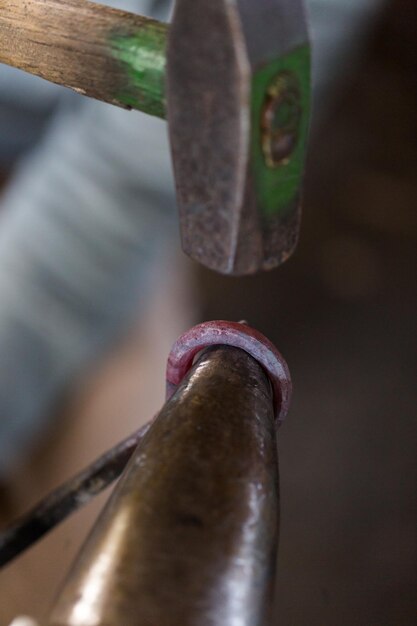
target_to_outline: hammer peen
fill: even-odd
[[[182,245],[187,254],[207,267],[225,274],[242,275],[276,267],[290,256],[297,243],[300,220],[300,196],[307,139],[310,104],[310,54],[305,17],[301,0],[177,0],[171,26],[133,14],[80,0],[2,0],[0,7],[0,62],[14,66],[103,101],[168,119],[179,210]]]

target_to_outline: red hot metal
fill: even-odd
[[[196,356],[201,350],[210,346],[221,345],[226,345],[239,348],[250,354],[264,369],[268,375],[273,388],[275,415],[279,426],[285,418],[289,408],[292,392],[292,384],[289,370],[286,362],[278,350],[266,337],[256,330],[243,323],[224,321],[212,321],[197,325],[182,335],[175,343],[168,358],[166,377],[167,385],[166,397],[169,399],[191,367]]]
[[[148,423],[130,437],[115,446],[81,472],[56,489],[28,512],[0,533],[0,568],[11,561],[41,538],[70,515],[79,509],[119,478],[136,448],[150,427]],[[263,368],[270,380],[273,392],[275,416],[279,425],[286,416],[290,403],[292,387],[288,367],[282,356],[272,343],[262,334],[243,323],[220,321],[213,321],[198,325],[183,334],[175,343],[168,358],[166,378],[167,387],[166,400],[170,399],[191,368],[198,353],[207,347],[223,345],[239,348],[253,357]]]

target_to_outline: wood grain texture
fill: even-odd
[[[162,117],[164,110],[164,86],[166,25],[144,17],[81,0],[0,0],[0,62],[16,67],[94,98],[129,108],[137,108]]]

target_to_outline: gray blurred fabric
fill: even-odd
[[[23,159],[1,201],[0,214],[0,477],[6,475],[44,428],[54,404],[71,380],[106,349],[140,311],[140,303],[146,300],[153,268],[160,257],[167,237],[177,236],[174,192],[165,122],[87,99],[13,69],[2,67],[0,73],[0,158],[4,164],[12,161],[38,141],[38,146]],[[321,99],[333,77],[347,67],[354,51],[360,50],[360,43],[380,0],[309,0],[315,51],[316,101]],[[125,0],[108,4],[164,19],[168,18],[170,1]]]
[[[103,352],[140,312],[140,304],[146,300],[153,268],[163,253],[167,238],[175,231],[174,192],[166,127],[163,121],[70,94],[62,100],[59,110],[38,148],[24,159],[2,198],[0,210],[0,476],[7,474],[46,424],[52,406],[68,383],[91,361]],[[148,13],[147,4],[135,2],[137,11]],[[42,97],[49,98],[51,93],[46,89]],[[133,3],[124,2],[123,6],[133,8]]]

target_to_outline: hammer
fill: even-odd
[[[3,0],[0,5],[0,61],[70,88],[85,95],[129,109],[136,109],[168,120],[179,211],[182,246],[186,254],[211,269],[228,275],[244,275],[276,267],[290,256],[297,243],[300,220],[300,198],[307,139],[310,104],[310,52],[302,0],[177,0],[171,25],[82,0]]]

